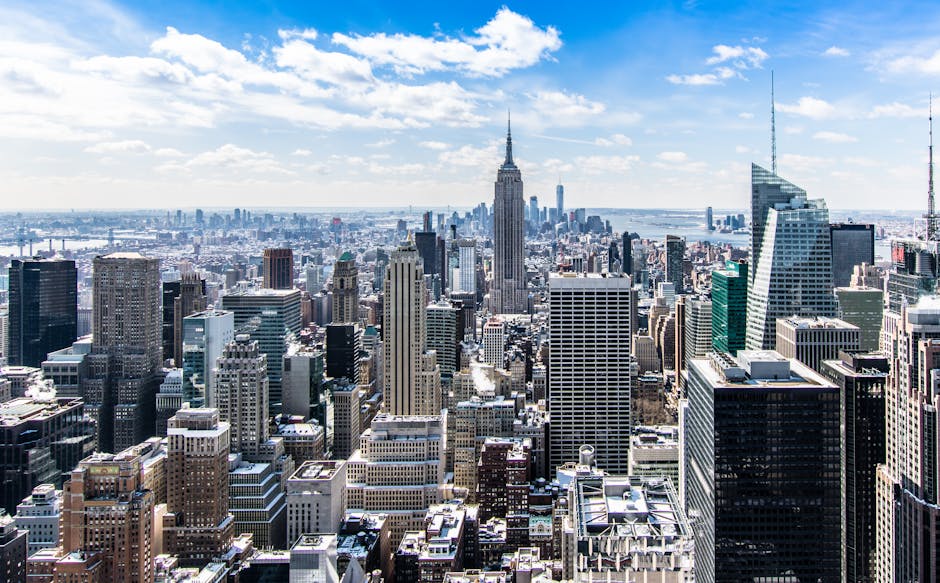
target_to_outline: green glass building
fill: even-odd
[[[736,355],[738,350],[744,349],[746,334],[746,316],[748,281],[748,263],[744,260],[736,262],[728,261],[724,270],[717,270],[712,273],[712,346],[715,351]]]

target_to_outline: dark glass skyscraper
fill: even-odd
[[[287,248],[270,248],[264,250],[263,259],[263,287],[269,289],[293,289],[293,254],[291,249]]]
[[[841,524],[839,387],[797,361],[785,359],[774,351],[740,351],[735,359],[724,353],[715,353],[708,359],[692,359],[688,364],[688,413],[684,422],[687,432],[684,448],[687,509],[695,525],[696,581],[708,582],[775,581],[840,581],[840,528]]]
[[[675,293],[680,294],[684,291],[683,279],[684,280],[683,266],[686,244],[683,238],[673,235],[667,235],[665,242],[666,251],[665,270],[665,281],[675,284]]]
[[[738,350],[744,349],[746,336],[746,319],[748,280],[748,264],[745,260],[737,262],[727,262],[725,270],[715,270],[712,274],[712,345],[714,350],[736,355]]]
[[[37,258],[26,260],[13,260],[9,269],[9,344],[7,348],[9,364],[38,367],[50,352],[70,346],[77,336],[77,273],[75,262],[70,260],[49,260]]]
[[[832,274],[834,287],[845,287],[849,285],[854,266],[864,263],[874,265],[874,224],[836,223],[830,225],[830,235],[832,251]]]
[[[195,273],[184,273],[180,280],[163,282],[162,287],[163,304],[162,309],[162,330],[163,356],[164,360],[173,358],[176,367],[182,367],[183,318],[206,309],[207,305],[206,290],[206,281]]]

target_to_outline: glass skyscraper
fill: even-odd
[[[748,263],[744,261],[733,262],[728,261],[724,270],[717,270],[712,273],[712,346],[715,351],[726,352],[735,355],[745,347],[748,278]]]
[[[70,260],[48,260],[37,258],[25,260],[13,260],[9,269],[9,344],[4,351],[8,353],[8,364],[39,367],[49,353],[70,346],[77,336],[77,273],[75,262]]]

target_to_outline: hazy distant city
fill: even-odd
[[[658,6],[397,6],[357,1],[347,6],[182,2],[143,7],[124,2],[56,3],[47,10],[17,0],[0,8],[0,480],[0,583],[649,583],[940,582],[940,220],[935,201],[932,92],[939,56],[932,5]]]

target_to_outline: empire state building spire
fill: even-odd
[[[503,167],[515,167],[512,154],[511,122],[511,118],[509,113],[507,110],[507,127],[506,150],[504,164],[503,162]]]

